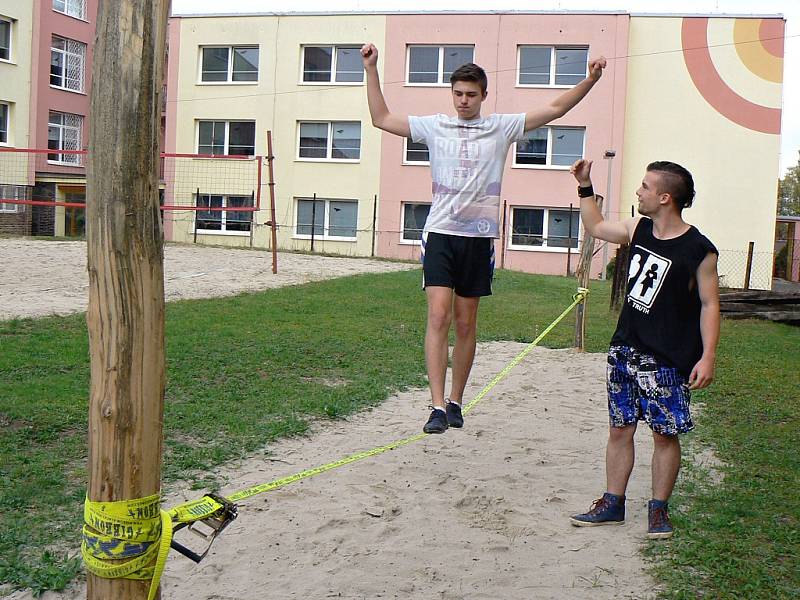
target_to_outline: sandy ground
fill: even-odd
[[[162,582],[163,598],[179,600],[241,600],[254,598],[447,599],[646,599],[656,595],[638,550],[644,542],[649,481],[650,437],[645,427],[639,431],[636,465],[628,493],[628,521],[620,527],[574,528],[568,522],[569,513],[583,511],[604,489],[603,458],[607,424],[604,382],[605,355],[537,348],[486,395],[467,416],[464,429],[424,438],[408,445],[243,501],[239,517],[217,541],[209,555],[199,566],[173,552]],[[232,483],[221,492],[229,493],[417,434],[427,416],[427,390],[413,390],[391,398],[382,405],[339,422],[316,424],[309,435],[276,443],[268,454],[225,467],[222,474]],[[85,306],[85,279],[81,244],[1,240],[0,251],[14,250],[30,269],[17,279],[27,300],[16,300],[3,272],[0,285],[3,314],[21,314],[39,299],[41,312],[65,312]],[[198,248],[167,248],[167,287],[171,299],[236,292],[232,286],[221,292],[220,281],[231,282],[231,270],[250,268],[250,275],[236,274],[244,289],[272,287],[269,257],[248,252]],[[285,256],[285,283],[300,283],[332,273],[345,274],[371,266],[375,271],[403,266],[350,259]],[[473,397],[526,346],[517,343],[480,344],[466,398]],[[64,593],[46,593],[43,600],[69,600],[85,597],[85,587],[79,584]],[[167,506],[198,496],[172,491]],[[26,591],[10,595],[13,600],[30,599]],[[290,275],[291,259],[301,265]]]
[[[340,258],[284,253],[278,254],[278,274],[272,274],[272,254],[264,251],[216,248],[167,244],[165,248],[164,266],[165,276],[165,296],[167,301],[182,299],[216,297],[368,272],[381,272],[417,268],[415,264],[390,262],[356,258]],[[86,267],[86,246],[84,242],[11,239],[0,239],[0,320],[16,317],[36,317],[85,311],[88,303],[88,277]]]

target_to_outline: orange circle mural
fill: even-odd
[[[731,121],[752,130],[776,135],[780,133],[781,110],[754,103],[737,94],[722,78],[713,63],[708,45],[708,18],[687,18],[682,19],[682,45],[684,60],[694,85],[706,101],[718,112]],[[783,21],[760,19],[737,19],[734,25],[734,40],[739,57],[746,68],[763,79],[778,83],[782,80],[783,58]]]

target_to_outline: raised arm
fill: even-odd
[[[631,218],[621,222],[611,222],[604,219],[600,210],[596,203],[595,194],[592,195],[580,198],[580,206],[581,220],[586,231],[594,237],[613,243],[622,244],[629,244],[639,218]],[[573,164],[570,170],[576,179],[580,188],[592,188],[591,173],[592,160],[580,159]]]
[[[719,283],[717,268],[718,256],[710,251],[706,256],[697,269],[696,277],[701,304],[700,321],[700,328],[703,350],[701,358],[691,371],[689,378],[689,386],[691,390],[704,388],[713,383],[716,353],[720,332]]]
[[[583,99],[600,78],[607,63],[605,58],[602,56],[589,62],[589,76],[579,83],[556,98],[547,106],[526,112],[525,119],[525,131],[533,130],[563,116]]]
[[[392,115],[388,108],[381,90],[377,66],[378,50],[372,43],[367,43],[361,47],[362,60],[366,74],[367,82],[367,95],[370,114],[374,126],[385,131],[404,137],[410,137],[411,133],[407,116]]]

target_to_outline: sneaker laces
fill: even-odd
[[[652,509],[651,520],[651,528],[656,529],[660,529],[670,525],[667,509],[664,507],[656,507]]]
[[[593,502],[588,514],[594,515],[599,513],[609,508],[611,504],[605,497],[601,497]]]

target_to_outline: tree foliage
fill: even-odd
[[[778,185],[778,214],[782,216],[800,216],[800,158],[798,158],[798,164],[788,169],[785,177],[779,180]]]

